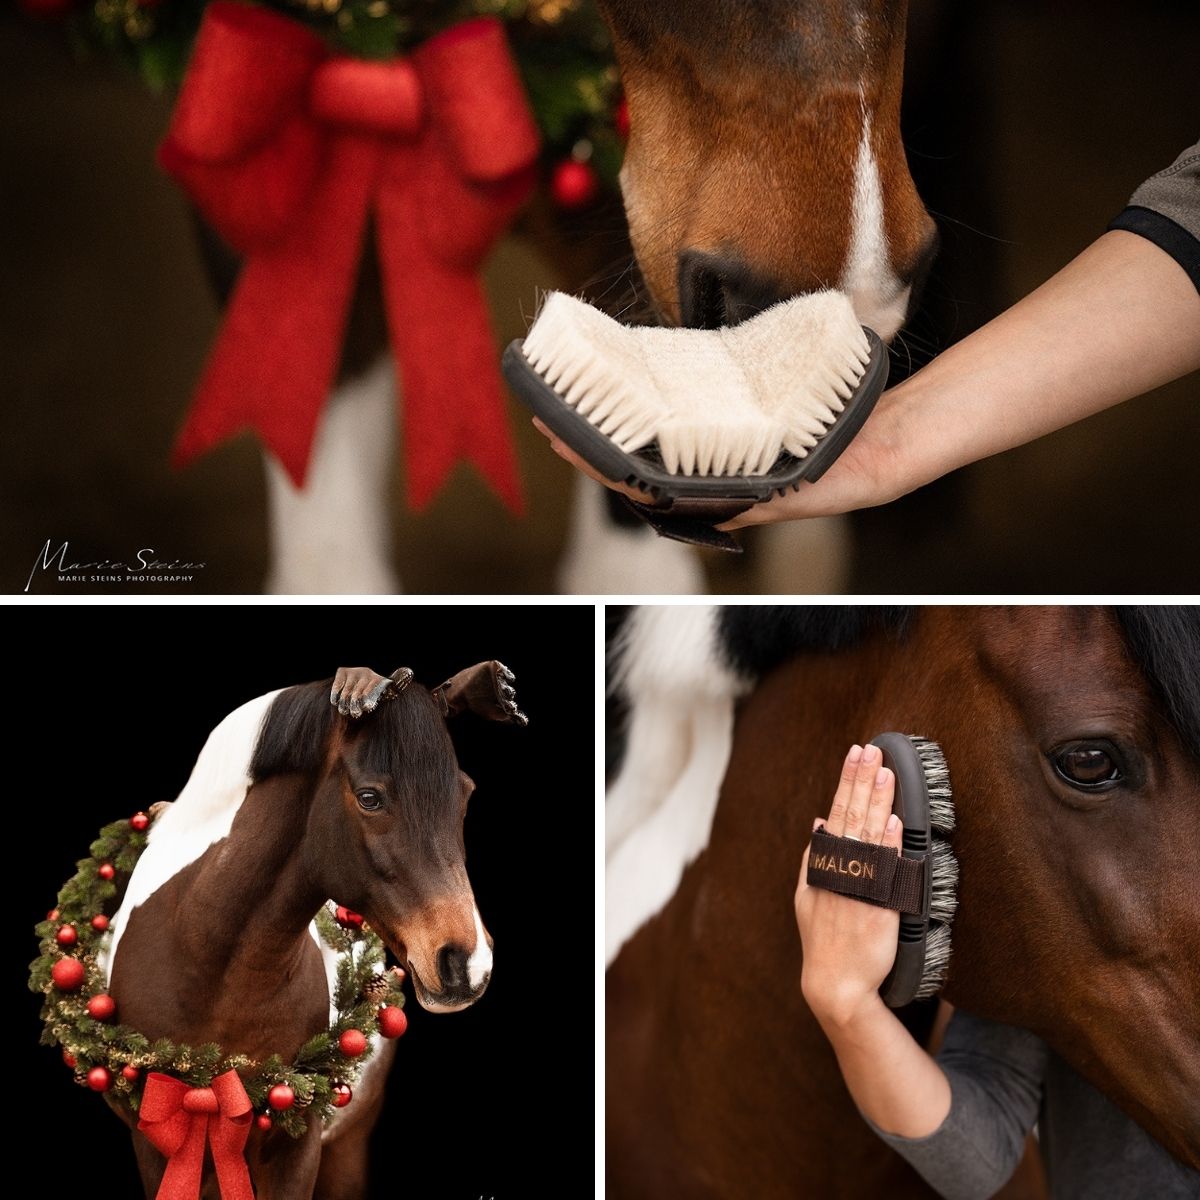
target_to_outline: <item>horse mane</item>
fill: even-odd
[[[1113,606],[1113,611],[1131,657],[1143,672],[1188,751],[1200,759],[1200,609],[1193,606]]]
[[[277,695],[262,722],[248,772],[254,784],[279,774],[317,774],[325,764],[327,744],[337,722],[344,722],[347,738],[363,740],[361,762],[366,769],[393,780],[411,820],[432,822],[447,793],[458,789],[458,766],[445,721],[429,690],[411,683],[401,694],[387,697],[374,712],[355,719],[342,718],[330,701],[333,678],[288,688]]]
[[[853,646],[872,633],[883,632],[898,639],[904,637],[915,611],[912,606],[799,606],[725,606],[719,609],[718,625],[719,641],[731,666],[741,675],[756,677],[801,652],[832,652]]]

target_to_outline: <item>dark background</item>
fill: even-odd
[[[37,1047],[39,997],[27,992],[25,966],[37,950],[32,932],[102,824],[178,794],[211,727],[240,703],[273,688],[330,676],[339,665],[412,666],[419,682],[431,687],[470,663],[498,657],[517,673],[518,700],[531,719],[527,729],[488,724],[468,714],[451,723],[461,765],[477,782],[465,825],[468,867],[483,920],[495,939],[495,971],[489,989],[476,1005],[458,1014],[433,1016],[420,1008],[407,988],[408,1031],[402,1039],[373,1146],[374,1195],[436,1195],[447,1200],[556,1194],[576,1189],[547,1165],[546,1147],[580,1165],[579,1188],[591,1193],[593,1147],[593,1049],[594,610],[590,606],[441,608],[240,609],[219,638],[206,609],[170,609],[165,618],[204,649],[188,655],[147,637],[136,609],[76,610],[46,640],[17,649],[16,678],[41,680],[28,720],[52,725],[51,749],[37,756],[12,755],[18,774],[8,793],[20,809],[41,814],[8,848],[18,920],[10,944],[10,985],[22,1006],[16,1042],[20,1103],[10,1105],[8,1170],[27,1166],[32,1180],[65,1170],[76,1183],[50,1189],[102,1195],[140,1196],[128,1132],[99,1097],[74,1085],[57,1048]]]
[[[0,591],[19,592],[45,539],[67,539],[80,558],[125,557],[141,546],[209,563],[196,590],[252,593],[263,585],[266,539],[261,455],[248,437],[224,446],[181,474],[170,471],[166,457],[219,317],[184,202],[153,161],[172,104],[108,61],[75,62],[57,33],[3,13],[0,20],[0,172],[4,213],[0,226]],[[972,0],[912,0],[906,74],[904,135],[917,185],[942,230],[942,249],[927,288],[927,309],[897,343],[892,366],[922,361],[1033,289],[1101,233],[1137,185],[1195,140],[1200,116],[1200,5],[1172,0]],[[1200,535],[1195,481],[1200,432],[1200,376],[1194,376],[1032,444],[968,468],[906,501],[856,517],[850,592],[1200,592],[1200,557],[1180,552]],[[529,519],[515,522],[466,470],[424,515],[408,514],[395,490],[396,560],[406,589],[418,592],[540,592],[551,588],[567,526],[573,474],[512,411],[530,503]],[[609,228],[578,227],[559,237],[508,238],[492,258],[487,282],[500,339],[521,335],[538,287],[573,286],[619,251],[620,236]],[[809,591],[802,548],[755,554],[763,535],[752,534],[747,556],[708,559],[710,581],[718,592]]]

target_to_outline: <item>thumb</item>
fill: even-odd
[[[902,842],[903,829],[901,819],[894,812],[887,820],[881,844],[894,848],[899,852]]]

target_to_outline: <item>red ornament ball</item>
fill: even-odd
[[[553,199],[559,207],[569,210],[581,209],[590,203],[598,193],[599,187],[598,177],[594,168],[587,163],[578,161],[572,158],[564,160],[555,166],[552,174],[550,188]]]
[[[78,990],[85,980],[85,970],[83,964],[77,959],[65,957],[58,960],[51,969],[52,981],[59,990],[69,992]]]
[[[97,914],[91,920],[91,925],[96,931],[103,932],[109,927],[109,918],[103,914]]]
[[[121,1071],[122,1077],[127,1081],[131,1083],[136,1082],[140,1076],[140,1072],[139,1068],[126,1064]]]
[[[287,1084],[276,1084],[271,1087],[268,1093],[268,1103],[272,1109],[281,1111],[289,1109],[295,1104],[295,1091]]]
[[[134,831],[142,832],[147,829],[150,823],[150,818],[146,812],[139,811],[130,818],[130,825]]]
[[[51,921],[57,921],[60,916],[60,910],[56,907],[49,910],[46,916],[46,920]]]
[[[77,1058],[65,1048],[62,1049],[62,1059],[64,1063],[68,1068],[73,1069],[77,1066]]]
[[[101,1093],[107,1092],[112,1084],[112,1076],[107,1067],[97,1066],[89,1070],[86,1077],[87,1085],[91,1090]]]
[[[348,1057],[357,1057],[364,1052],[367,1046],[367,1039],[363,1033],[356,1029],[348,1029],[339,1036],[339,1047],[342,1053]]]
[[[266,1113],[261,1113],[256,1116],[255,1121],[257,1128],[263,1131],[269,1131],[272,1127],[272,1121],[270,1115]]]
[[[335,911],[335,918],[340,926],[346,928],[361,929],[364,923],[364,919],[362,915],[344,906],[338,905]]]
[[[99,877],[105,880],[112,880],[115,875],[115,870],[112,864],[107,862],[100,865],[98,872]]]
[[[396,1006],[389,1005],[381,1007],[378,1013],[378,1024],[381,1034],[387,1038],[394,1038],[402,1036],[407,1028],[407,1019],[403,1009]]]
[[[614,111],[613,120],[614,126],[619,136],[623,139],[627,139],[630,131],[630,119],[627,99],[622,95]]]
[[[105,1021],[110,1019],[115,1015],[116,1009],[115,1001],[109,994],[97,994],[89,999],[86,1006],[88,1014],[97,1021]]]
[[[347,1084],[334,1084],[331,1090],[331,1102],[334,1108],[340,1108],[344,1107],[350,1103],[352,1098],[352,1090]]]
[[[63,946],[73,946],[77,941],[78,936],[75,927],[70,924],[64,924],[57,930],[56,937],[56,941]]]

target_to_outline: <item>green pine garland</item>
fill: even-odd
[[[624,145],[613,122],[620,86],[607,30],[593,0],[259,0],[310,27],[337,50],[362,58],[387,59],[408,52],[430,37],[470,17],[489,15],[502,19],[544,139],[544,160],[551,165],[572,155],[589,159],[603,183],[615,187]],[[78,47],[112,53],[132,64],[144,80],[157,91],[180,83],[207,0],[85,0],[71,19],[71,33]]]
[[[324,1120],[332,1116],[331,1088],[338,1083],[353,1085],[372,1050],[370,1039],[363,1054],[350,1059],[339,1050],[338,1039],[349,1028],[368,1034],[376,1028],[376,1011],[381,1004],[403,1005],[403,994],[395,986],[385,999],[367,997],[363,988],[376,977],[385,957],[380,938],[369,930],[342,928],[326,907],[317,914],[317,927],[324,941],[339,953],[334,1003],[337,1015],[328,1029],[306,1042],[290,1065],[276,1055],[258,1063],[243,1055],[226,1055],[215,1042],[195,1047],[161,1038],[153,1042],[128,1026],[94,1019],[87,1013],[87,1000],[106,991],[104,976],[96,960],[108,932],[94,929],[91,919],[99,914],[110,916],[119,907],[129,876],[146,844],[146,834],[124,819],[105,826],[58,895],[56,919],[49,917],[35,927],[41,951],[30,967],[30,990],[43,993],[41,1044],[58,1045],[74,1060],[75,1080],[86,1086],[87,1071],[101,1065],[112,1073],[111,1091],[137,1111],[148,1070],[174,1075],[193,1087],[207,1087],[215,1076],[236,1069],[256,1112],[270,1111],[274,1125],[297,1137],[305,1134],[309,1111]],[[78,991],[63,992],[54,985],[51,974],[54,964],[64,957],[78,958],[85,970],[84,984]],[[267,1109],[267,1091],[281,1082],[295,1091],[295,1106],[282,1112]],[[56,941],[60,927],[73,925],[78,940],[66,948]],[[114,879],[105,879],[100,872],[105,863],[114,867]],[[132,1082],[121,1073],[126,1066],[139,1069]],[[394,976],[383,976],[391,987]]]

